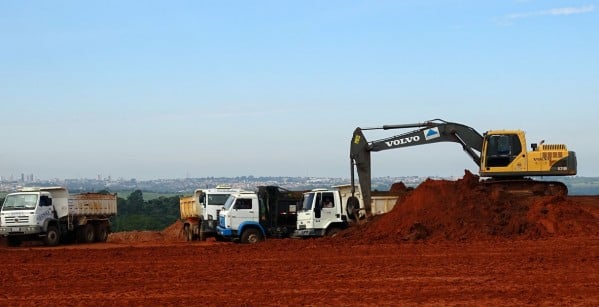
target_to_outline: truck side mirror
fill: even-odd
[[[320,218],[321,216],[321,207],[318,205],[316,205],[314,209],[315,217],[316,218]]]

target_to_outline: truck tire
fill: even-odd
[[[184,235],[187,242],[192,241],[193,237],[193,234],[189,224],[184,227]]]
[[[330,237],[334,237],[342,230],[338,227],[331,227],[326,231],[325,236]]]
[[[192,240],[196,240],[201,239],[201,227],[200,229],[199,225],[193,225],[192,230]]]
[[[57,246],[60,242],[60,235],[59,231],[57,227],[53,225],[49,225],[47,229],[46,235],[43,239],[43,243],[47,246]]]
[[[95,241],[98,242],[106,242],[108,238],[108,228],[106,224],[107,223],[101,223],[95,226]]]
[[[21,238],[15,237],[13,237],[9,236],[8,238],[7,236],[7,242],[8,246],[12,247],[16,247],[20,246],[22,242]]]
[[[251,229],[244,230],[241,236],[241,243],[252,244],[258,243],[259,242],[263,240],[263,238],[262,234],[260,230],[253,228],[249,228]]]
[[[80,243],[91,243],[94,241],[95,237],[94,229],[93,225],[88,223],[88,224],[78,228],[77,231],[77,241]]]
[[[358,220],[358,215],[360,208],[359,200],[355,197],[351,197],[347,199],[346,207],[346,211],[348,218],[355,220]]]

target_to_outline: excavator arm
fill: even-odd
[[[352,197],[355,191],[354,166],[357,172],[367,218],[371,214],[371,161],[370,154],[373,152],[419,145],[441,142],[455,142],[461,144],[464,150],[473,160],[480,167],[481,154],[483,142],[483,136],[472,128],[462,124],[449,122],[439,119],[435,119],[426,122],[413,124],[391,125],[385,125],[381,127],[369,128],[356,128],[353,134],[350,147],[350,156]],[[370,142],[367,141],[363,133],[364,130],[370,130],[381,129],[385,130],[396,129],[405,129],[408,128],[417,128],[415,130],[391,137]]]

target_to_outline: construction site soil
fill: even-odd
[[[46,247],[39,244],[29,244],[16,248],[0,247],[0,282],[0,305],[164,305],[187,304],[218,305],[431,305],[599,305],[599,196],[573,196],[565,197],[518,195],[502,192],[480,182],[478,177],[468,173],[458,181],[428,180],[412,191],[399,184],[391,190],[406,190],[392,211],[351,227],[332,238],[308,239],[272,239],[253,245],[248,245],[210,240],[203,242],[184,242],[179,221],[160,232],[140,231],[111,234],[107,243]]]

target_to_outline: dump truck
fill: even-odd
[[[216,229],[219,211],[221,210],[230,195],[242,191],[239,189],[233,189],[229,186],[225,185],[219,185],[215,188],[207,189],[195,189],[193,196],[185,196],[180,198],[180,216],[183,223],[183,232],[187,241],[198,240],[204,240],[209,237],[217,237]]]
[[[364,202],[361,196],[360,186],[353,188],[359,191],[352,196],[352,189],[351,185],[341,185],[332,187],[334,189],[315,189],[309,192],[304,193],[302,205],[298,210],[297,217],[297,228],[294,232],[293,237],[311,237],[334,236],[340,231],[348,227],[352,221],[356,221],[361,218],[360,213],[364,212]],[[408,190],[392,193],[389,191],[373,191],[370,204],[374,214],[383,214],[388,212],[393,209],[397,201],[400,196],[405,196]]]
[[[217,229],[218,234],[226,239],[243,243],[256,243],[268,238],[286,238],[293,234],[296,228],[297,220],[297,209],[301,202],[303,195],[303,191],[290,191],[277,186],[260,186],[257,191],[244,191],[233,194],[226,202],[224,208],[220,211]]]
[[[117,194],[87,193],[76,194],[70,195],[66,187],[27,187],[7,195],[0,212],[0,235],[6,238],[9,246],[19,246],[24,240],[41,240],[45,245],[52,246],[58,245],[62,242],[69,243],[74,241],[81,243],[105,242],[111,230],[110,218],[117,215]]]

